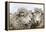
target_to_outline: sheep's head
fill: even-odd
[[[41,23],[42,13],[38,11],[35,11],[34,14],[33,18],[34,16],[34,23],[38,25]]]
[[[25,25],[25,28],[30,28],[32,24],[31,21],[32,23],[31,16],[29,16],[33,14],[28,14],[30,13],[23,11],[25,12],[19,12],[18,16],[19,15],[18,17],[21,22],[21,23]]]

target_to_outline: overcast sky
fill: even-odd
[[[13,13],[17,11],[17,9],[23,7],[29,10],[35,11],[34,10],[34,8],[41,8],[43,11],[43,5],[31,4],[27,4],[15,3],[10,3],[10,13]]]

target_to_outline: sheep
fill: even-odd
[[[20,9],[21,10],[16,13],[16,15],[14,14],[14,15],[12,15],[14,17],[10,18],[10,23],[11,23],[10,26],[12,26],[12,29],[19,30],[19,29],[30,29],[32,24],[32,20],[31,19],[32,17],[31,16],[32,14],[30,14],[27,10],[25,10],[25,8],[24,9],[22,8]],[[10,28],[11,29],[11,28]]]
[[[36,9],[34,13],[33,11],[33,23],[32,28],[43,28],[44,24],[44,13],[41,11],[37,10]]]

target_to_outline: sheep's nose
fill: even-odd
[[[36,21],[37,24],[40,24],[38,22],[40,21]]]
[[[31,22],[31,20],[28,21]]]
[[[25,26],[28,26],[28,24],[25,24]]]
[[[27,25],[31,23],[31,22],[29,19],[29,23],[24,24],[26,25],[24,26],[29,26]]]

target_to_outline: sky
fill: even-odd
[[[34,8],[39,8],[43,10],[43,5],[33,4],[28,4],[16,3],[10,3],[10,13],[18,12],[17,11],[17,9],[23,7],[29,10],[35,11],[34,10]]]

